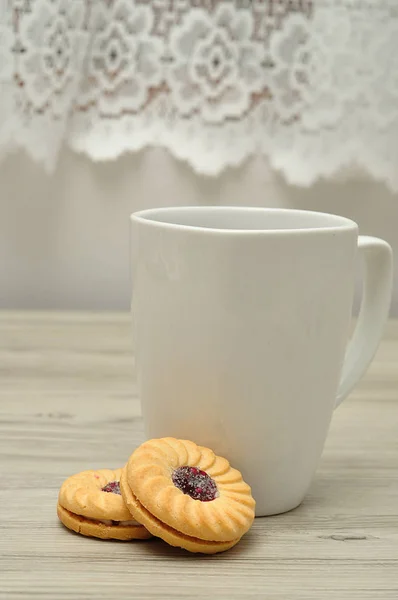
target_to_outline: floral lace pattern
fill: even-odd
[[[181,115],[188,116],[193,112],[200,112],[205,123],[221,123],[229,117],[239,118],[250,106],[253,92],[260,93],[264,88],[264,80],[262,64],[264,55],[264,47],[260,40],[253,40],[253,32],[254,24],[252,14],[246,11],[236,11],[232,5],[220,3],[211,15],[202,9],[186,14],[178,28],[174,29],[170,39],[170,49],[173,59],[167,73],[166,78],[173,102],[178,108]]]
[[[114,158],[127,150],[139,150],[149,145],[163,146],[204,174],[215,175],[255,154],[262,154],[294,184],[308,185],[321,176],[329,176],[346,166],[357,165],[398,190],[398,2],[394,0],[0,0],[0,155],[20,146],[51,169],[63,142],[97,160]]]

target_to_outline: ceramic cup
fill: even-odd
[[[387,316],[391,296],[392,266],[391,248],[386,242],[372,237],[358,237],[357,223],[339,216],[306,211],[228,207],[184,207],[147,210],[131,215],[133,284],[132,305],[136,363],[146,436],[151,438],[169,436],[192,440],[228,458],[250,484],[257,503],[257,517],[285,512],[300,504],[309,487],[322,451],[334,408],[344,399],[363,374],[376,351]],[[362,305],[355,332],[347,348],[354,289],[357,254],[364,258],[365,274]]]

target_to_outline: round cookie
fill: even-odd
[[[251,489],[243,480],[240,472],[232,468],[226,459],[216,456],[212,450],[197,445],[190,441],[171,438],[149,440],[139,447],[131,456],[121,474],[120,487],[125,502],[133,517],[144,525],[152,533],[172,545],[184,548],[192,552],[214,553],[226,550],[234,546],[249,529],[254,519],[255,502],[251,494]]]
[[[147,539],[152,535],[140,524],[133,520],[122,498],[119,485],[121,469],[112,470],[103,469],[95,471],[85,471],[72,476],[65,480],[60,489],[57,507],[57,513],[61,522],[68,528],[83,535],[105,539],[129,540],[136,539]]]

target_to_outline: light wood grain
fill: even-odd
[[[0,598],[7,600],[31,598],[59,600],[190,598],[308,600],[398,600],[398,322],[391,322],[376,358],[366,377],[335,415],[319,470],[303,506],[288,514],[256,521],[251,531],[237,547],[225,554],[212,557],[192,556],[155,541],[143,543],[116,543],[91,540],[69,533],[57,522],[55,508],[58,488],[65,477],[82,469],[120,466],[143,437],[131,356],[129,315],[97,314],[0,313],[0,457],[2,478],[0,484]]]

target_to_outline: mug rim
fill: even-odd
[[[249,206],[218,206],[206,205],[192,206],[187,205],[183,206],[175,206],[151,208],[133,212],[130,216],[131,222],[136,222],[151,227],[179,231],[213,234],[233,235],[254,235],[265,234],[269,235],[319,233],[332,233],[352,231],[358,231],[358,225],[355,221],[343,216],[325,212],[300,209],[259,207]],[[260,227],[256,228],[241,228],[215,227],[204,225],[178,223],[168,220],[162,220],[173,215],[184,213],[188,215],[199,212],[205,214],[209,212],[216,213],[257,213],[274,215],[316,218],[325,223],[317,226],[269,228]]]

